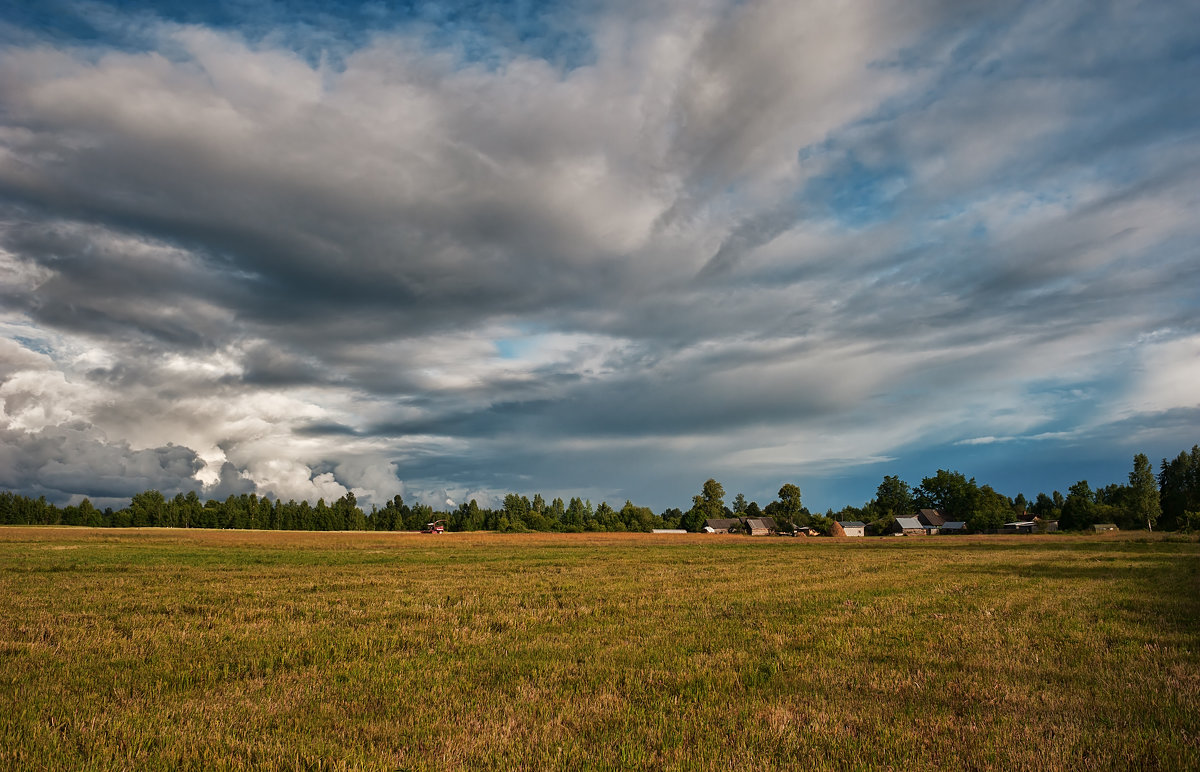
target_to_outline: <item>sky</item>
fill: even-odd
[[[790,481],[813,511],[868,501],[885,474],[916,484],[942,467],[1012,495],[1124,481],[1139,451],[1156,463],[1200,441],[1200,3],[1180,2],[845,2],[826,0],[327,3],[310,0],[228,0],[217,2],[0,1],[0,487],[64,504],[87,498],[116,506],[143,489],[332,500],[352,491],[366,507],[398,495],[442,508],[475,498],[486,507],[511,492],[685,509],[708,477],[765,505]]]

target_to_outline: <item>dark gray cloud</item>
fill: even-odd
[[[112,442],[83,422],[72,422],[28,434],[9,429],[0,430],[0,487],[16,490],[27,490],[60,500],[73,494],[101,498],[129,497],[138,492],[150,489],[173,491],[200,487],[194,475],[204,466],[191,449],[172,445],[134,450],[126,442]]]

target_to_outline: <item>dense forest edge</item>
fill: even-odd
[[[153,527],[327,531],[418,531],[437,524],[449,531],[649,532],[658,528],[701,532],[706,520],[772,517],[780,532],[787,533],[803,528],[828,536],[836,520],[865,522],[867,534],[880,535],[895,531],[896,518],[910,516],[921,509],[939,510],[947,520],[965,521],[971,533],[995,532],[1011,520],[1057,523],[1057,531],[1085,531],[1098,524],[1113,524],[1123,530],[1156,530],[1194,532],[1200,529],[1200,444],[1170,460],[1164,458],[1156,475],[1146,454],[1136,454],[1127,484],[1113,484],[1093,490],[1085,479],[1070,486],[1065,496],[1057,490],[1028,499],[1022,494],[1009,497],[958,472],[939,469],[914,487],[895,476],[884,476],[872,501],[815,514],[802,505],[800,488],[791,482],[780,487],[777,498],[763,507],[739,494],[726,506],[724,487],[714,479],[707,480],[687,511],[671,507],[657,514],[628,500],[620,509],[575,497],[568,501],[509,493],[499,508],[481,508],[474,499],[446,512],[421,503],[407,504],[399,495],[366,513],[352,492],[330,504],[275,500],[250,493],[204,502],[194,490],[168,498],[155,489],[135,494],[127,507],[98,509],[86,497],[76,505],[62,506],[8,491],[0,492],[0,523],[14,525],[71,525],[97,527]]]

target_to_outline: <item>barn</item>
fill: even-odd
[[[923,508],[918,511],[916,517],[922,525],[937,528],[939,528],[946,523],[946,519],[943,512],[937,509]]]
[[[918,517],[897,517],[893,531],[899,533],[906,535],[930,535],[935,534],[939,531],[937,527],[926,525],[921,522]]]
[[[761,518],[747,518],[745,522],[748,533],[752,536],[765,536],[774,534],[778,532],[778,528],[773,518],[767,517]]]
[[[864,537],[866,524],[860,521],[834,521],[831,530],[831,535],[839,537]]]

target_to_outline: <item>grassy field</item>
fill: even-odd
[[[0,527],[0,769],[545,769],[1200,769],[1200,544],[1194,541],[1115,537],[952,537],[850,540],[757,539],[715,536],[298,533]]]

